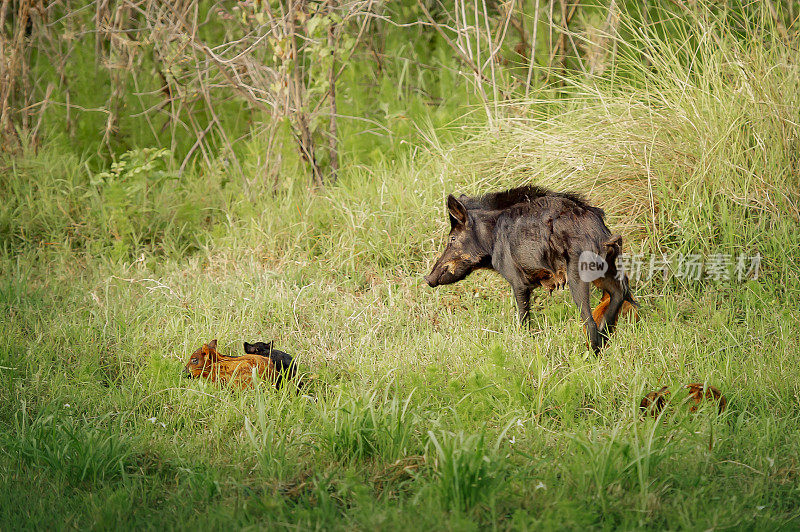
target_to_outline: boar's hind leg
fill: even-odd
[[[513,286],[513,290],[517,307],[520,325],[524,325],[529,322],[531,288],[522,284]]]
[[[568,276],[568,283],[573,300],[580,311],[582,322],[587,334],[590,345],[595,354],[599,354],[600,349],[602,345],[596,324],[592,316],[589,295],[590,285],[579,278],[577,267]]]

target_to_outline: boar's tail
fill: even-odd
[[[633,298],[632,293],[629,286],[627,278],[623,278],[622,282],[624,293],[623,300],[628,302],[636,308],[640,308],[640,304]]]

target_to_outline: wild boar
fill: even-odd
[[[727,399],[716,387],[699,383],[691,383],[682,387],[689,392],[683,403],[692,403],[688,412],[696,412],[703,401],[711,401],[717,403],[718,413],[722,414],[725,410],[727,406]],[[642,400],[640,404],[640,408],[644,415],[658,416],[666,405],[670,398],[670,392],[669,387],[665,386],[656,391],[648,393]]]
[[[723,413],[727,406],[727,398],[722,394],[720,390],[713,386],[700,383],[692,383],[684,386],[685,389],[689,390],[689,399],[695,404],[690,407],[690,412],[696,412],[700,404],[703,400],[712,401],[718,404],[718,413]]]
[[[640,410],[646,415],[651,415],[655,417],[659,415],[665,406],[670,394],[669,388],[668,386],[664,386],[658,390],[649,393],[640,401]]]
[[[264,357],[257,355],[248,355],[233,357],[222,355],[216,350],[217,340],[215,339],[195,351],[191,356],[184,369],[184,376],[191,378],[205,378],[222,384],[229,383],[242,387],[252,386],[254,374],[263,380],[273,383],[277,383],[280,373],[276,369],[275,363],[268,357]]]
[[[284,375],[288,381],[295,379],[297,372],[297,366],[291,355],[279,350],[273,348],[273,341],[268,342],[256,342],[252,344],[244,341],[244,350],[246,354],[251,354],[269,358],[273,363],[278,374],[276,383],[276,387],[280,389]],[[302,385],[299,380],[298,386]]]
[[[612,332],[623,302],[639,307],[631,295],[626,274],[617,271],[616,258],[621,252],[622,238],[612,234],[604,223],[604,212],[576,194],[555,192],[531,185],[476,197],[449,195],[446,203],[451,225],[446,248],[425,279],[431,287],[461,281],[474,270],[483,268],[495,270],[510,283],[515,297],[520,323],[526,323],[529,317],[531,290],[541,286],[551,290],[568,285],[574,302],[579,309],[590,347],[597,354]],[[593,319],[589,296],[591,283],[608,294],[610,299],[599,324]]]

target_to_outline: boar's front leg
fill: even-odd
[[[529,320],[530,310],[530,303],[531,289],[529,286],[519,283],[514,283],[512,286],[517,307],[519,321],[521,325],[527,324]]]
[[[587,334],[590,345],[595,354],[599,354],[600,348],[602,347],[601,340],[598,330],[597,325],[592,316],[590,302],[590,285],[579,278],[577,267],[568,276],[568,283],[573,300],[580,311],[582,322]]]
[[[494,254],[492,258],[492,267],[496,271],[509,283],[513,291],[518,312],[519,321],[521,325],[528,323],[530,310],[530,297],[532,288],[525,278],[521,273],[522,269],[518,267],[511,255],[508,242],[503,245],[498,245],[499,251]]]

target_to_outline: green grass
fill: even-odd
[[[0,230],[0,528],[87,528],[454,529],[791,529],[800,527],[800,382],[797,377],[799,320],[797,106],[800,88],[794,51],[766,35],[758,45],[721,27],[718,42],[691,42],[700,67],[681,71],[681,43],[650,36],[641,48],[661,50],[646,67],[623,63],[605,79],[577,82],[572,98],[518,102],[492,124],[453,144],[433,129],[415,156],[399,156],[368,167],[349,165],[334,188],[310,193],[300,175],[273,191],[271,184],[243,184],[216,168],[194,168],[177,180],[173,160],[157,151],[134,150],[105,176],[55,144],[3,164]],[[761,279],[748,281],[640,282],[632,287],[643,308],[638,323],[623,322],[600,357],[589,354],[569,294],[536,295],[531,329],[519,328],[509,287],[499,276],[482,271],[453,286],[429,289],[422,279],[440,249],[447,225],[442,199],[452,191],[478,192],[530,181],[585,192],[608,211],[610,227],[624,233],[626,250],[652,253],[763,254]],[[241,353],[243,341],[275,339],[275,346],[296,355],[309,383],[301,392],[260,388],[240,391],[182,378],[181,370],[192,350],[215,337],[224,353]],[[705,381],[723,390],[730,407],[720,416],[710,407],[691,415],[676,403],[657,420],[640,418],[638,402],[650,390]]]

